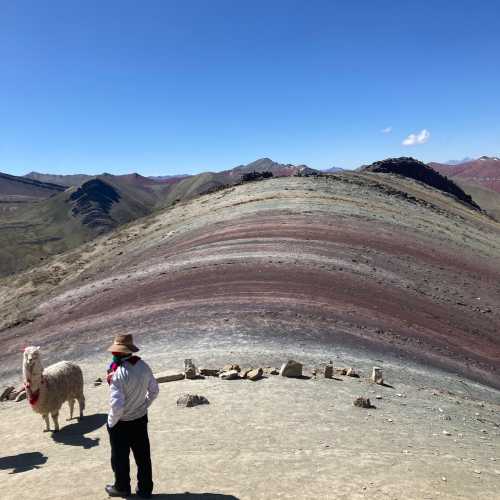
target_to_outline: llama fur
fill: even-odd
[[[33,411],[40,414],[45,422],[45,431],[50,431],[49,413],[52,417],[55,432],[59,430],[58,416],[62,404],[67,401],[70,408],[70,421],[73,417],[75,400],[79,402],[80,418],[82,418],[85,405],[85,400],[83,390],[83,376],[82,371],[78,365],[65,361],[58,362],[44,369],[42,363],[39,347],[31,346],[25,349],[23,353],[23,375],[28,401]]]

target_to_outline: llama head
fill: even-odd
[[[25,375],[31,374],[42,371],[41,366],[40,346],[29,346],[24,349],[23,354],[23,371],[27,380],[29,378]]]

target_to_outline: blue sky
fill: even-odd
[[[137,171],[145,175],[188,173],[227,168],[267,156],[284,163],[304,163],[320,169],[334,165],[351,168],[390,156],[410,155],[426,161],[442,161],[470,156],[500,155],[500,2],[492,1],[433,0],[416,2],[374,0],[342,1],[241,1],[237,0],[121,1],[47,1],[0,0],[0,171],[20,175],[32,170],[56,173],[121,173]]]

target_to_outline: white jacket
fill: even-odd
[[[142,417],[147,413],[147,409],[157,397],[159,392],[159,387],[149,365],[142,360],[138,360],[135,364],[130,363],[126,361],[114,372],[110,385],[110,410],[108,416],[108,425],[111,429],[120,420],[127,421],[134,420]]]

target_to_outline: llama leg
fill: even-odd
[[[50,431],[50,427],[49,418],[48,414],[44,414],[46,415],[42,415],[43,420],[44,418],[45,423],[45,427],[44,432],[46,432]]]
[[[83,394],[83,392],[80,397],[78,399],[80,414],[80,418],[83,418],[83,412],[85,408],[85,398]]]
[[[57,412],[53,412],[55,413],[51,413],[52,419],[53,420],[55,429],[54,430],[55,432],[59,431],[59,424],[58,419],[59,413]]]
[[[66,420],[71,421],[73,418],[73,414],[74,410],[75,400],[71,398],[71,399],[68,400],[69,407],[70,411],[70,417]]]

